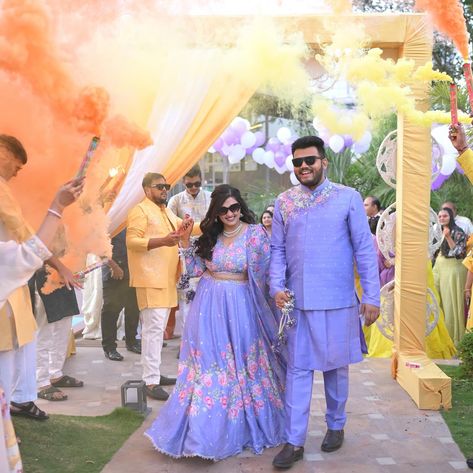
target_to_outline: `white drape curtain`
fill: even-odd
[[[195,117],[205,101],[214,78],[218,72],[217,61],[218,55],[217,51],[198,51],[187,55],[180,70],[167,70],[157,86],[157,97],[148,124],[148,128],[153,138],[154,144],[146,149],[135,152],[132,163],[120,192],[109,211],[110,223],[110,232],[113,233],[126,219],[128,211],[143,199],[144,195],[141,184],[144,175],[148,172],[162,172],[192,124]]]

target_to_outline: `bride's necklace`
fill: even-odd
[[[232,237],[239,233],[243,225],[241,222],[240,223],[236,229],[231,231],[223,231],[223,235],[226,237]]]

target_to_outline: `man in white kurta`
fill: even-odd
[[[168,203],[168,207],[174,214],[183,220],[187,214],[194,220],[194,228],[199,229],[200,222],[204,219],[211,201],[211,192],[202,189],[202,174],[199,165],[195,165],[183,176],[183,184],[186,189],[170,198]],[[185,278],[178,287],[179,309],[179,314],[181,321],[181,332],[182,334],[185,322],[196,287],[200,278]],[[174,328],[172,319],[173,315],[173,309],[170,315],[166,331],[171,339]],[[181,263],[184,267],[185,263],[182,258]]]

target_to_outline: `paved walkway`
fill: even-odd
[[[309,432],[306,448],[305,460],[296,464],[290,473],[314,472],[325,473],[379,473],[383,472],[416,473],[444,473],[467,470],[464,457],[452,439],[450,433],[439,412],[418,410],[407,394],[390,376],[389,359],[370,359],[351,367],[350,378],[351,393],[347,408],[348,422],[345,431],[345,443],[340,451],[329,454],[320,451],[320,444],[325,431],[324,416],[323,382],[320,374],[315,377]],[[67,361],[66,372],[83,380],[86,386],[81,389],[67,389],[69,401],[56,403],[40,400],[39,404],[49,412],[72,415],[100,415],[107,414],[120,404],[120,385],[127,380],[140,378],[141,368],[138,355],[127,352],[124,348],[118,348],[125,357],[124,362],[112,362],[105,358],[98,342],[78,343],[77,354]],[[218,463],[195,459],[174,460],[155,451],[148,440],[143,437],[143,432],[152,422],[163,403],[150,400],[151,413],[140,428],[130,438],[116,454],[104,469],[103,473],[192,473],[257,473],[273,471],[270,462],[279,449],[269,449],[262,455],[256,456],[248,452]],[[178,341],[173,339],[163,351],[163,374],[174,375],[177,370]]]

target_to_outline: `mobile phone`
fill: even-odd
[[[85,176],[87,169],[89,166],[94,153],[97,148],[100,141],[100,137],[94,136],[91,140],[87,151],[83,159],[78,172],[75,179],[79,179]]]

